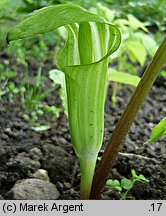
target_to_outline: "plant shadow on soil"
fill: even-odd
[[[22,179],[33,178],[33,173],[39,169],[43,169],[47,170],[50,181],[55,185],[59,191],[60,195],[59,199],[79,199],[79,187],[80,179],[78,162],[73,150],[70,140],[67,121],[65,116],[61,122],[58,129],[55,129],[55,122],[50,121],[51,129],[47,131],[37,132],[33,131],[28,124],[22,118],[23,109],[19,101],[15,100],[13,104],[9,103],[4,99],[0,104],[0,198],[9,199],[14,199],[10,191],[17,181]],[[156,82],[143,106],[133,124],[118,157],[110,174],[110,178],[119,180],[124,177],[131,178],[131,169],[135,169],[138,174],[143,174],[150,182],[145,184],[140,183],[136,183],[130,192],[130,197],[137,200],[160,199],[166,199],[166,137],[155,142],[145,145],[142,144],[148,139],[153,128],[165,115],[166,111],[166,102],[165,87],[160,82]],[[111,101],[111,97],[112,89],[109,85],[105,111],[105,131],[103,145],[102,149],[98,156],[100,156],[112,133],[118,120],[134,90],[134,87],[124,86],[118,93],[116,106],[112,108]],[[107,195],[103,192],[102,199],[120,199],[119,195],[115,192],[110,193],[112,194]],[[49,97],[51,101],[55,96],[53,92]],[[45,122],[45,118],[41,121]]]

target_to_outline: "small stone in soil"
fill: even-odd
[[[25,180],[17,181],[13,188],[9,191],[8,196],[8,198],[15,200],[49,200],[53,199],[54,200],[58,199],[60,195],[59,192],[54,184],[50,183],[50,182],[37,179],[27,179]]]
[[[35,147],[31,149],[30,149],[29,153],[29,157],[36,160],[40,160],[42,157],[42,153],[40,149],[36,147]]]
[[[20,153],[14,157],[11,157],[8,162],[7,164],[10,168],[14,168],[19,167],[19,169],[25,172],[28,172],[29,170],[34,171],[38,170],[40,167],[41,166],[39,161],[31,159],[28,155],[27,153],[23,152],[21,153]]]
[[[68,182],[64,182],[63,184],[65,189],[69,189],[73,186]]]
[[[36,171],[33,175],[34,178],[40,179],[46,181],[50,181],[48,174],[48,172],[47,171],[43,169],[40,169]]]
[[[60,179],[58,178],[63,178],[63,180],[67,180],[71,178],[71,173],[72,167],[74,164],[74,160],[73,158],[69,153],[59,146],[57,146],[50,144],[44,144],[43,147],[43,151],[44,159],[42,163],[42,167],[48,171],[51,181],[56,182]]]

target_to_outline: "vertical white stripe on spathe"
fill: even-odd
[[[68,52],[68,65],[78,65],[80,64],[78,47],[78,40],[77,33],[75,29],[79,30],[78,29],[78,24],[74,23],[76,24],[68,25],[69,30],[73,37],[72,39],[74,43],[73,44],[73,48],[72,53],[70,52]]]
[[[92,42],[93,46],[92,55],[93,57],[92,62],[95,62],[100,60],[101,58],[101,48],[100,39],[98,31],[96,24],[97,23],[91,22],[90,21],[90,25],[92,33]]]
[[[109,46],[110,34],[110,29],[108,25],[106,23],[105,28],[105,54],[103,55],[106,55],[107,54],[109,50]]]

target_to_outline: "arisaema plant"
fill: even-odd
[[[106,22],[103,18],[89,12],[79,6],[62,4],[62,5],[47,7],[36,11],[32,13],[24,20],[9,31],[7,35],[7,42],[47,32],[62,26],[66,28],[68,35],[67,40],[63,48],[58,57],[57,62],[59,69],[65,73],[66,86],[67,90],[68,112],[69,127],[73,146],[80,163],[81,175],[80,195],[82,199],[88,199],[90,194],[91,186],[98,153],[101,147],[103,137],[104,125],[104,108],[107,80],[108,57],[119,48],[121,37],[120,33],[117,27],[111,24]]]

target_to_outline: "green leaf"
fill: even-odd
[[[107,186],[113,186],[114,184],[113,180],[112,179],[108,179],[106,183]]]
[[[117,191],[122,191],[122,188],[119,181],[118,180],[114,180],[111,179],[107,180],[106,185],[112,187],[114,189],[119,190]]]
[[[144,183],[145,182],[149,182],[148,178],[147,180],[141,173],[139,176],[137,175],[135,170],[133,168],[131,171],[132,176],[132,180],[133,184],[138,181]]]
[[[149,182],[149,180],[148,179],[143,176],[145,175],[140,174],[138,177],[138,179],[142,182]]]
[[[30,128],[33,130],[37,132],[45,131],[51,128],[50,127],[49,125],[41,125],[39,126]]]
[[[142,43],[147,51],[152,58],[157,50],[158,46],[156,42],[153,38],[152,35],[146,34],[142,32],[139,32],[134,35],[139,38],[140,40],[141,38]]]
[[[133,169],[131,170],[132,178],[134,179],[138,177],[138,175],[137,175],[135,170]]]
[[[164,71],[161,71],[161,76],[163,76],[166,80],[166,71],[162,70]]]
[[[67,101],[66,85],[65,80],[65,75],[62,71],[55,69],[50,71],[49,72],[49,76],[51,80],[53,80],[56,85],[60,85],[61,87],[60,91],[59,94],[60,92],[60,97],[62,101],[62,103],[63,109],[66,115],[68,116]]]
[[[132,188],[133,186],[133,184],[131,180],[125,178],[121,180],[121,185],[124,189],[128,190]]]
[[[122,187],[120,186],[115,186],[115,189],[119,191],[120,193],[122,191]]]
[[[140,79],[141,78],[135,75],[132,75],[127,73],[115,71],[116,70],[109,69],[108,72],[108,80],[111,81],[118,82],[124,84],[131,85],[136,87],[139,83]]]
[[[166,135],[166,117],[162,119],[154,128],[151,134],[150,139],[145,142],[144,144],[146,144],[157,140],[158,139],[159,139],[165,135]]]
[[[142,22],[135,17],[131,14],[127,15],[128,19],[128,24],[135,29],[140,28],[146,32],[148,32],[148,30],[145,25],[146,24]]]
[[[113,182],[114,187],[116,187],[120,186],[120,182],[119,181],[115,179]]]
[[[136,59],[140,64],[142,66],[144,65],[146,58],[147,52],[145,48],[142,44],[142,43],[134,41],[128,41],[126,44],[126,46],[127,48]]]

